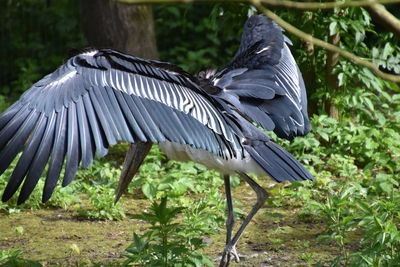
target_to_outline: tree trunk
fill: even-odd
[[[146,58],[157,59],[158,55],[156,45],[152,8],[150,5],[137,5],[122,3],[116,1],[102,0],[83,0],[81,3],[81,19],[84,32],[89,44],[97,48],[110,48],[136,56]]]
[[[306,51],[308,60],[306,65],[302,67],[302,73],[304,81],[306,86],[308,102],[308,113],[310,117],[313,114],[318,114],[318,109],[317,100],[311,98],[316,91],[316,68],[315,49],[314,45],[310,42],[303,41],[302,44],[302,48]],[[305,26],[305,30],[311,34],[313,34],[313,28],[314,30],[313,21],[313,14],[309,12],[309,14],[306,19]],[[299,18],[299,19],[304,16],[304,12],[301,12]]]
[[[329,90],[330,90],[331,94],[331,98],[329,99],[327,104],[329,116],[333,118],[338,120],[339,118],[339,112],[338,108],[335,103],[334,104],[333,98],[337,93],[339,90],[339,82],[336,74],[333,73],[334,67],[338,64],[339,58],[339,53],[333,52],[328,51],[327,58],[326,70],[327,84]],[[336,46],[339,46],[340,39],[340,35],[339,32],[335,34],[330,36],[329,37],[329,43],[330,43]]]
[[[340,115],[339,110],[334,101],[334,98],[339,91],[339,83],[337,75],[333,73],[334,67],[338,64],[340,55],[336,52],[328,51],[327,53],[326,68],[326,72],[327,88],[330,92],[330,99],[327,100],[326,106],[326,110],[330,117],[335,118],[333,119],[339,120]],[[329,32],[328,42],[333,45],[338,47],[340,43],[340,33],[338,32],[332,35],[331,36]],[[334,12],[342,12],[340,11],[331,11]]]
[[[158,55],[157,51],[152,9],[150,5],[138,5],[121,3],[116,1],[102,0],[81,0],[81,19],[84,32],[91,46],[98,48],[110,48],[136,56],[151,59],[157,59]],[[146,143],[136,142],[135,144],[131,144],[125,158],[123,169],[121,174],[116,196],[117,202],[123,192],[127,189],[128,185],[151,148],[152,143]]]

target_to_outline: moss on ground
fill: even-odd
[[[148,207],[151,202],[141,199],[126,199],[122,201],[128,217],[121,221],[88,221],[78,217],[76,211],[57,209],[45,209],[33,211],[24,211],[20,213],[8,215],[0,213],[0,250],[19,249],[23,251],[22,257],[33,260],[39,261],[45,266],[61,265],[65,266],[86,263],[95,263],[110,264],[114,262],[122,262],[125,248],[129,245],[133,232],[142,233],[149,226],[138,220],[131,219],[130,215],[140,213]],[[240,263],[233,263],[232,266],[309,266],[316,263],[329,261],[339,254],[339,249],[329,244],[320,242],[316,239],[323,231],[323,222],[307,222],[299,219],[300,209],[276,208],[264,207],[253,220],[239,241],[238,253],[244,257]],[[208,245],[203,253],[216,260],[223,249],[225,241],[225,231],[206,238]],[[243,204],[239,207],[247,212],[255,201],[255,197],[249,187],[245,185],[241,185],[233,190],[234,198]],[[280,213],[282,217],[271,217],[267,212]]]

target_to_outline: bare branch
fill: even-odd
[[[307,10],[322,9],[343,8],[348,7],[355,7],[368,6],[374,4],[389,4],[400,3],[400,0],[359,0],[343,2],[322,2],[324,3],[316,2],[299,2],[284,0],[259,0],[259,2],[267,5],[287,7],[290,8],[303,9]],[[121,2],[138,4],[139,3],[182,3],[205,2],[215,2],[210,0],[116,0]],[[244,0],[220,0],[217,2],[238,2],[245,3],[249,1]]]
[[[264,3],[274,5],[274,4],[284,6],[296,8],[302,8],[306,9],[306,7],[310,9],[327,8],[340,7],[359,6],[372,5],[378,3],[399,3],[400,0],[360,0],[345,2],[327,2],[323,3],[303,2],[295,2],[284,0],[250,0],[246,1],[242,0],[219,0],[219,2],[223,2],[227,1],[232,2],[249,2],[255,6],[266,15],[278,23],[281,27],[302,39],[305,41],[321,47],[338,54],[358,64],[366,67],[372,70],[378,76],[386,80],[399,83],[400,81],[400,75],[394,75],[382,72],[375,64],[359,57],[334,45],[330,44],[312,36],[300,30],[282,19],[270,10],[261,5]],[[116,1],[128,3],[174,3],[209,2],[209,0],[134,0],[116,0]]]
[[[371,15],[372,18],[382,25],[387,28],[392,32],[399,36],[400,36],[400,20],[398,19],[386,9],[383,5],[379,4],[375,4],[367,7],[366,8]]]
[[[311,10],[316,9],[330,9],[335,8],[356,7],[367,6],[378,3],[383,4],[390,4],[399,3],[400,0],[361,0],[342,2],[337,1],[333,2],[299,2],[283,0],[261,0],[261,2],[268,5],[281,6],[291,8]]]
[[[308,34],[300,30],[279,17],[273,12],[266,8],[262,6],[260,0],[249,0],[254,5],[261,11],[281,26],[281,27],[295,35],[304,40],[312,43],[333,52],[339,53],[342,56],[360,65],[367,67],[372,70],[375,74],[384,79],[390,81],[396,82],[400,82],[400,75],[394,75],[382,72],[376,65],[371,62],[361,58],[347,51],[343,50],[336,46],[323,41]]]

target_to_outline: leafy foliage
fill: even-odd
[[[90,203],[92,208],[87,209],[79,207],[78,210],[79,215],[91,219],[98,219],[117,220],[121,220],[125,217],[125,213],[121,203],[115,203],[114,205],[115,190],[109,187],[109,185],[101,185],[93,186],[86,184],[82,184],[83,187],[88,194]]]
[[[0,31],[0,111],[4,109],[2,98],[9,99],[13,101],[25,90],[29,88],[33,83],[48,73],[52,71],[62,63],[68,55],[68,50],[72,48],[79,48],[87,45],[80,30],[78,11],[79,4],[79,0],[62,0],[56,1],[34,0],[6,0],[0,2],[0,16],[4,19]]]
[[[20,257],[20,256],[23,252],[20,250],[16,249],[12,249],[10,250],[0,251],[0,262],[2,267],[40,267],[42,266],[39,262],[35,261],[27,260]]]
[[[237,49],[240,41],[240,35],[243,25],[247,18],[247,14],[251,8],[249,5],[240,5],[229,3],[220,3],[216,4],[208,3],[192,3],[183,5],[173,5],[169,4],[159,5],[155,6],[156,30],[161,59],[172,62],[179,65],[186,70],[192,73],[198,72],[206,67],[218,67],[220,68],[229,63]],[[175,32],[176,38],[171,38],[170,33]]]
[[[133,233],[133,241],[130,246],[125,250],[129,253],[125,256],[128,258],[123,265],[128,265],[132,263],[137,263],[143,266],[213,266],[213,263],[206,257],[197,251],[205,246],[202,239],[198,238],[198,233],[190,231],[186,228],[182,227],[182,224],[173,222],[177,215],[182,212],[185,208],[181,207],[167,207],[167,198],[162,198],[160,204],[153,202],[149,213],[143,213],[134,217],[151,224],[151,226],[147,232],[141,236]]]
[[[400,168],[400,85],[382,80],[369,70],[341,58],[333,71],[339,82],[339,91],[331,91],[326,76],[326,51],[315,47],[312,55],[305,51],[303,42],[287,33],[293,43],[292,50],[304,74],[312,73],[313,80],[305,79],[307,87],[313,92],[309,100],[319,108],[312,118],[313,132],[303,138],[297,138],[292,143],[276,140],[306,165],[317,178],[317,182],[294,183],[273,186],[269,191],[273,196],[267,200],[268,206],[302,210],[299,219],[311,223],[316,221],[323,222],[325,227],[319,238],[320,242],[328,242],[340,248],[340,254],[331,262],[320,263],[335,266],[396,266],[400,260],[400,198],[399,178]],[[197,164],[167,161],[157,147],[153,147],[129,189],[127,198],[147,198],[154,201],[151,210],[137,216],[152,226],[143,234],[134,233],[132,245],[127,249],[127,264],[157,265],[159,261],[186,265],[209,264],[199,251],[205,246],[198,237],[216,233],[224,223],[225,202],[220,191],[223,182],[217,173]],[[77,0],[46,1],[42,0],[8,1],[0,2],[0,10],[4,23],[1,28],[0,51],[0,110],[4,110],[12,101],[36,80],[53,70],[66,58],[68,48],[82,47],[86,44],[79,27]],[[226,3],[217,5],[196,3],[188,5],[160,5],[155,8],[156,27],[161,59],[177,63],[191,73],[211,66],[220,67],[228,63],[236,51],[242,26],[250,6]],[[400,74],[400,55],[399,40],[376,26],[366,10],[359,8],[347,8],[337,12],[324,10],[301,12],[277,8],[278,13],[289,22],[321,39],[327,40],[329,34],[339,33],[341,38],[340,46],[379,65],[382,70]],[[92,219],[124,219],[124,210],[121,205],[113,206],[113,194],[121,168],[124,146],[114,147],[114,156],[96,160],[92,167],[79,172],[77,179],[66,188],[58,188],[47,205],[41,203],[42,178],[29,201],[21,206],[15,206],[16,199],[0,204],[0,211],[10,214],[38,208],[64,208]],[[331,119],[325,111],[329,102],[335,103],[341,112],[339,120]],[[4,190],[15,163],[0,178],[0,191]],[[0,257],[18,256],[16,251],[4,251]],[[312,254],[304,253],[299,256],[308,262],[312,262]],[[280,217],[281,213],[267,212],[269,216]],[[281,239],[270,239],[269,242],[282,243]],[[167,207],[166,196],[173,207]]]

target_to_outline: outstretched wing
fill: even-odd
[[[280,138],[292,139],[296,136],[307,134],[310,130],[310,125],[307,113],[307,102],[306,91],[301,74],[288,46],[290,40],[282,34],[282,29],[271,20],[263,15],[250,17],[245,25],[240,47],[231,63],[211,78],[212,84],[224,90],[215,96],[231,104],[233,110],[238,111],[267,130],[273,130]]]
[[[55,188],[63,165],[65,166],[64,186],[71,182],[74,177],[79,165],[86,167],[92,163],[95,153],[101,157],[107,154],[107,147],[121,140],[132,142],[158,142],[171,141],[203,149],[224,157],[228,157],[238,142],[231,129],[226,123],[222,116],[201,93],[201,89],[193,82],[190,75],[170,64],[136,58],[110,50],[93,50],[73,57],[55,71],[36,83],[12,106],[0,116],[0,175],[7,168],[19,152],[23,152],[4,192],[2,200],[6,201],[14,194],[26,177],[17,202],[21,203],[26,200],[36,185],[48,161],[49,165],[42,201],[47,201]]]

